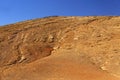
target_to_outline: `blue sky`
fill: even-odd
[[[47,16],[59,15],[62,16],[94,16],[107,15],[105,16],[112,15],[120,15],[120,0],[0,0],[0,25],[4,25],[13,23],[26,20],[32,19],[39,18]]]

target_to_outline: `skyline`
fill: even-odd
[[[53,15],[62,16],[119,16],[120,14],[120,4],[119,6],[120,0],[88,0],[58,0],[60,1],[56,0],[24,0],[1,0],[0,5],[0,26],[10,24],[18,22],[32,19],[45,17],[48,16],[55,16]]]

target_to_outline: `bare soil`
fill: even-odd
[[[31,20],[3,26],[0,27],[0,80],[120,80],[120,17],[118,16],[98,16],[76,17],[72,16],[68,17],[62,16],[54,16],[52,17],[47,17],[39,19]]]

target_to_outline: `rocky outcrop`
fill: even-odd
[[[61,17],[56,16],[54,17],[47,17],[39,19],[25,21],[0,27],[0,76],[1,80],[119,80],[120,74],[120,48],[120,37],[119,39],[120,33],[120,17],[118,16],[101,16],[97,17],[93,16],[89,17],[65,17],[61,16]]]

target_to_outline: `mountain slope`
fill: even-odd
[[[118,16],[102,16],[80,17],[66,17],[62,16],[60,17],[54,16],[56,17],[49,17],[38,19],[21,22],[14,24],[3,26],[0,27],[0,75],[1,80],[119,80],[120,72],[120,38],[119,39],[120,33],[120,17]]]

